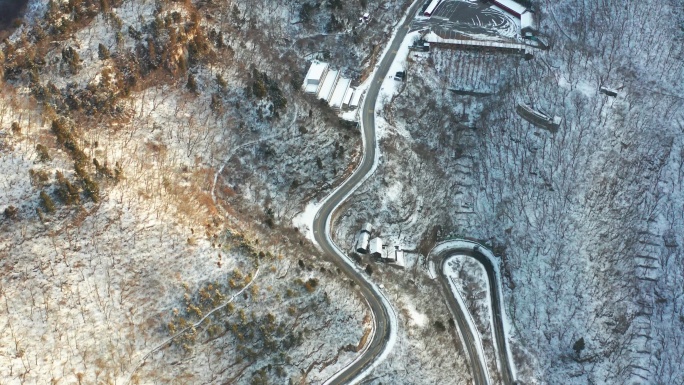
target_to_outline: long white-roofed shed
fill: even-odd
[[[340,78],[338,81],[329,103],[331,107],[337,110],[341,109],[344,101],[344,98],[351,82],[351,80],[346,78]]]
[[[493,0],[492,3],[497,6],[517,17],[520,18],[522,14],[526,11],[526,7],[512,0]]]
[[[308,71],[303,85],[304,91],[308,93],[315,94],[319,91],[323,80],[328,70],[328,63],[321,62],[317,61],[313,61]]]
[[[381,238],[374,238],[370,240],[369,247],[369,254],[374,257],[378,258],[382,257],[382,242]]]
[[[369,244],[370,234],[366,232],[359,232],[357,235],[356,245],[355,250],[359,253],[363,254],[367,254],[369,250]]]
[[[343,100],[343,107],[349,107],[354,91],[354,88],[350,87],[348,88]]]
[[[318,93],[318,98],[323,99],[327,102],[329,102],[338,80],[339,76],[339,71],[333,70],[328,70],[324,80]]]
[[[350,108],[355,108],[359,106],[364,91],[358,88],[354,90],[354,92],[349,105]]]

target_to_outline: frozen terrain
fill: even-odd
[[[513,346],[520,378],[526,383],[571,384],[682,383],[678,343],[682,337],[679,297],[684,289],[679,278],[681,211],[680,167],[682,118],[682,53],[681,8],[669,3],[639,2],[623,6],[567,1],[540,6],[542,29],[552,44],[550,51],[537,51],[531,62],[505,54],[460,52],[441,48],[411,56],[406,83],[381,112],[386,124],[381,146],[383,157],[376,173],[338,220],[337,239],[348,246],[361,223],[371,220],[379,236],[402,239],[403,244],[425,255],[434,241],[452,236],[470,237],[487,242],[503,260],[506,300],[518,343]],[[532,103],[538,109],[563,118],[563,123],[556,135],[523,120],[514,112],[517,102]],[[616,98],[599,93],[599,86],[621,87]]]
[[[358,131],[339,122],[334,111],[299,93],[296,84],[309,59],[289,42],[309,39],[308,34],[323,30],[334,11],[340,19],[340,36],[350,40],[357,21],[333,9],[316,11],[316,18],[283,31],[268,27],[299,14],[292,7],[288,13],[259,12],[230,1],[210,5],[190,2],[120,1],[60,3],[32,0],[27,22],[2,44],[2,71],[0,108],[0,196],[0,320],[7,332],[0,335],[0,376],[8,383],[182,383],[283,381],[320,383],[356,357],[368,336],[370,315],[357,292],[290,223],[309,199],[324,195],[358,160]],[[359,71],[371,64],[371,53],[385,40],[385,25],[376,21],[362,25],[366,32],[338,61]],[[378,19],[390,19],[404,4],[395,2]],[[361,7],[344,7],[347,15],[359,14]],[[364,65],[356,55],[369,55]],[[268,45],[274,38],[283,44]]]

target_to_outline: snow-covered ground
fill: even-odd
[[[16,220],[4,219],[0,225],[3,236],[0,245],[4,273],[2,280],[4,306],[0,315],[12,332],[3,334],[2,345],[9,349],[2,356],[2,376],[12,383],[21,380],[36,383],[48,382],[52,378],[90,382],[107,379],[115,381],[128,377],[138,358],[169,335],[168,323],[186,316],[186,300],[211,283],[225,296],[232,294],[228,281],[237,268],[246,275],[255,272],[253,257],[243,251],[239,242],[225,236],[225,225],[209,214],[212,201],[187,200],[200,194],[192,189],[195,182],[191,177],[179,193],[186,203],[176,202],[172,194],[156,199],[146,192],[146,178],[137,178],[135,170],[142,161],[131,148],[122,147],[116,152],[129,160],[124,168],[127,178],[118,185],[109,187],[99,203],[61,209],[42,223],[35,214],[37,188],[28,184],[30,169],[48,169],[52,179],[55,169],[65,171],[64,155],[54,151],[52,164],[40,166],[23,160],[34,159],[33,148],[27,145],[31,134],[23,138],[9,140],[14,155],[1,158],[2,174],[16,176],[3,186],[3,210],[10,205],[21,208]],[[262,240],[263,250],[279,257],[276,261],[262,264],[264,270],[254,282],[260,289],[238,299],[234,306],[261,318],[266,310],[278,314],[278,320],[295,332],[307,330],[306,339],[288,348],[290,363],[283,370],[288,376],[300,376],[297,366],[304,369],[316,362],[307,374],[310,379],[323,378],[335,372],[335,363],[321,364],[333,357],[339,357],[340,365],[355,355],[338,349],[359,343],[363,330],[363,305],[343,282],[335,278],[329,264],[314,262],[308,256],[313,250],[295,252],[297,241],[285,242],[286,237],[270,238],[249,219],[232,216],[230,220],[252,228],[247,234]],[[210,339],[210,346],[201,342],[212,329],[205,325],[195,333],[197,341],[189,350],[173,345],[150,357],[145,367],[133,376],[144,382],[161,380],[167,376],[191,375],[197,381],[213,374],[206,366],[208,357],[216,357],[215,350],[233,344],[234,335]],[[319,283],[312,293],[293,281],[299,277],[304,283],[315,277]],[[188,364],[161,370],[174,356]],[[282,301],[277,298],[288,290],[295,290],[291,300]],[[13,119],[21,115],[5,110],[4,118]],[[101,138],[101,147],[112,148],[115,144]],[[326,340],[325,349],[318,347],[316,342]],[[225,358],[209,365],[226,365]],[[290,307],[294,309],[292,318],[285,317]],[[30,130],[37,135],[43,131],[34,126]],[[306,323],[296,320],[306,316]],[[297,258],[307,262],[298,265]]]
[[[446,260],[444,274],[448,279],[453,294],[459,304],[463,305],[463,310],[470,315],[469,320],[473,332],[479,340],[478,346],[481,350],[480,358],[484,359],[485,366],[488,370],[491,377],[495,377],[500,370],[497,364],[496,344],[491,307],[490,291],[484,267],[472,258],[461,255],[456,255]]]
[[[676,342],[684,338],[678,323],[681,283],[676,274],[680,261],[681,196],[680,127],[683,118],[681,78],[681,31],[670,27],[683,21],[681,9],[648,2],[630,3],[626,8],[594,3],[586,11],[570,0],[543,6],[542,27],[554,44],[549,52],[537,52],[529,63],[512,56],[433,50],[427,59],[415,54],[407,84],[381,113],[387,123],[381,147],[383,157],[375,177],[358,193],[337,224],[337,239],[348,247],[359,224],[371,217],[378,235],[400,234],[406,244],[424,252],[433,241],[452,236],[469,236],[490,244],[502,258],[505,303],[513,326],[514,342],[512,348],[521,380],[526,383],[682,383],[680,364],[672,359],[680,351]],[[565,123],[555,135],[524,122],[514,111],[517,101],[528,101],[550,114],[562,116]],[[599,86],[623,87],[615,99],[599,93]],[[466,91],[495,92],[492,96],[456,94],[449,87]],[[598,14],[610,14],[609,23],[589,22]],[[587,346],[578,354],[572,347],[583,337]]]
[[[335,125],[336,116],[292,90],[310,57],[330,57],[354,80],[366,79],[405,1],[369,1],[366,11],[353,1],[336,10],[321,6],[302,13],[303,4],[259,0],[250,3],[206,2],[194,22],[192,3],[159,3],[170,18],[156,22],[154,1],[112,1],[112,15],[81,18],[67,34],[52,36],[53,28],[71,28],[59,20],[34,35],[30,21],[10,39],[17,51],[3,49],[6,68],[0,103],[1,147],[0,210],[18,207],[16,220],[10,213],[0,221],[0,258],[2,291],[0,372],[9,383],[46,383],[53,380],[92,383],[125,378],[136,358],[169,336],[169,323],[198,316],[193,301],[215,281],[222,283],[220,295],[228,295],[235,268],[244,276],[256,270],[251,251],[269,252],[277,259],[259,262],[264,271],[226,317],[230,331],[208,325],[159,353],[136,376],[144,383],[174,378],[189,382],[247,382],[260,377],[302,379],[318,382],[350,360],[367,324],[359,299],[291,228],[292,218],[332,189],[332,181],[351,171],[358,160],[358,133]],[[424,256],[436,239],[468,235],[487,243],[501,256],[505,303],[513,326],[513,352],[524,383],[603,384],[646,383],[683,384],[682,282],[684,217],[682,153],[682,9],[674,3],[649,1],[619,3],[563,1],[540,5],[541,29],[552,46],[529,61],[436,50],[407,59],[408,81],[391,91],[379,113],[382,158],[373,177],[359,189],[336,225],[335,239],[347,251],[359,224],[372,219],[378,235],[409,248],[407,270],[375,265],[373,274],[399,312],[400,328],[392,354],[369,375],[377,383],[467,383],[467,368],[438,291],[427,276]],[[86,155],[86,172],[100,184],[100,201],[95,204],[81,192],[81,203],[66,208],[57,195],[55,170],[80,187],[69,153],[50,130],[51,121],[64,114],[75,124],[76,142]],[[520,100],[565,119],[556,135],[521,121],[514,110]],[[237,341],[273,324],[293,331],[270,342],[291,344],[289,358],[260,354],[266,335],[241,343]],[[93,157],[111,170],[119,163],[124,176],[117,184],[94,168]],[[57,202],[57,213],[49,214],[37,195],[43,190]],[[288,104],[277,109],[278,95],[260,73],[275,79]],[[48,1],[32,0],[30,15],[44,17]],[[598,93],[601,86],[621,87],[617,99]],[[52,160],[39,161],[36,144],[45,145]],[[228,229],[247,234],[249,246],[226,233]],[[205,58],[190,57],[203,44],[211,46]],[[363,10],[373,14],[369,23],[356,23]],[[448,88],[496,95],[458,95]],[[69,63],[69,46],[83,61]],[[100,42],[113,53],[100,60]],[[581,337],[587,344],[579,353],[572,348]],[[260,99],[253,94],[265,90],[274,94]],[[108,109],[99,102],[120,99]],[[187,67],[198,89],[193,93]],[[21,133],[10,130],[16,120]]]
[[[82,19],[83,24],[53,45],[44,47],[46,63],[35,70],[41,85],[51,84],[48,108],[27,94],[27,71],[5,84],[0,99],[0,125],[4,128],[17,121],[19,132],[2,131],[0,166],[0,222],[0,301],[0,322],[10,329],[0,337],[0,375],[7,383],[104,382],[123,383],[132,373],[132,383],[173,382],[195,383],[218,382],[251,383],[263,375],[277,381],[322,382],[356,357],[371,321],[364,304],[352,288],[289,223],[307,201],[325,195],[358,159],[358,133],[340,125],[335,116],[290,88],[289,81],[301,59],[266,60],[287,45],[260,46],[267,36],[250,34],[241,18],[230,21],[218,5],[201,9],[200,29],[189,21],[196,10],[193,4],[113,1],[110,15]],[[73,167],[72,150],[57,142],[50,123],[62,115],[68,131],[87,160],[82,171],[99,184],[99,202],[89,200]],[[146,358],[145,365],[136,370],[140,358],[189,323],[194,322],[248,283],[250,288],[224,308]],[[80,202],[67,207],[59,194],[58,170],[80,191]],[[222,44],[210,39],[209,60],[190,58],[192,43],[203,43],[201,36],[214,36],[221,29]],[[105,112],[88,109],[89,92],[114,100]],[[13,38],[20,56],[30,51],[32,40],[21,41],[18,33]],[[81,60],[66,64],[64,47],[72,47]],[[268,95],[260,99],[252,94],[259,81],[266,83]],[[38,196],[44,190],[57,207],[54,215]],[[40,161],[35,144],[44,145],[50,158]],[[368,35],[382,36],[382,27],[368,25]],[[287,105],[279,108],[276,89],[286,96]],[[184,57],[192,75],[178,70]],[[301,35],[299,25],[283,34]],[[355,54],[366,49],[347,51],[346,62]],[[83,112],[71,105],[83,99]],[[117,170],[117,182],[104,169]],[[32,6],[45,8],[45,1],[35,0]],[[254,21],[271,23],[279,19],[261,18]],[[102,57],[100,43],[111,52]],[[173,47],[169,30],[177,32]]]

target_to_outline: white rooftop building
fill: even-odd
[[[363,231],[369,233],[372,231],[372,226],[371,224],[366,222],[362,227],[360,231]]]
[[[355,108],[359,106],[363,91],[359,89],[355,89],[353,96],[352,95],[351,101],[349,105],[350,108]]]
[[[315,60],[313,60],[308,70],[306,77],[302,85],[304,92],[315,95],[319,99],[324,99],[334,109],[338,111],[345,109],[357,109],[364,91],[358,91],[351,87],[352,80],[348,78],[343,77],[340,70],[334,70],[330,68],[329,64]]]
[[[355,249],[358,253],[365,254],[369,253],[370,233],[373,227],[369,223],[365,223],[357,235],[356,246],[355,244]]]
[[[349,87],[351,83],[351,80],[346,78],[340,78],[338,81],[336,86],[333,92],[329,103],[331,107],[337,110],[341,109],[344,101],[345,96]]]
[[[382,240],[379,238],[374,238],[370,240],[369,247],[369,253],[370,255],[378,258],[382,257]]]
[[[497,6],[517,17],[521,17],[522,14],[526,11],[526,7],[512,0],[493,0],[492,3]]]
[[[318,93],[318,98],[323,99],[327,102],[329,102],[338,80],[339,75],[339,71],[333,70],[328,70]]]
[[[405,263],[404,252],[401,248],[400,246],[396,245],[394,250],[393,251],[393,255],[389,255],[388,258],[390,264],[400,267],[405,267]],[[392,251],[389,252],[392,253]]]
[[[522,35],[528,34],[533,34],[537,32],[537,28],[534,17],[534,13],[528,10],[527,10],[520,16],[521,24],[521,31]]]
[[[318,93],[321,86],[322,80],[327,73],[328,69],[328,64],[323,62],[313,61],[307,73],[303,86],[304,91],[308,93],[314,94]]]
[[[349,107],[351,101],[352,95],[353,97],[354,89],[351,87],[349,87],[346,92],[343,101],[343,107]]]

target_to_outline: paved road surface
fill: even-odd
[[[359,167],[323,204],[316,215],[313,224],[314,238],[323,250],[348,277],[355,282],[368,304],[373,315],[374,331],[367,349],[355,362],[336,374],[327,384],[345,384],[353,381],[382,354],[390,336],[390,322],[387,309],[383,303],[381,295],[370,284],[365,274],[345,261],[345,257],[333,243],[328,232],[335,209],[342,203],[347,195],[357,187],[372,169],[376,155],[375,106],[382,83],[386,76],[399,48],[407,33],[417,11],[424,3],[419,0],[413,4],[405,20],[399,28],[386,55],[377,68],[365,97],[361,113],[364,141],[364,156]],[[495,272],[489,260],[478,252],[470,250],[448,250],[438,256],[440,271],[445,257],[456,254],[462,254],[474,257],[484,265],[487,272],[491,288],[497,288],[491,293],[492,309],[495,309],[495,330],[501,362],[504,369],[503,377],[506,385],[513,385],[512,374],[507,361],[503,326],[498,309],[501,309],[497,280],[493,279]],[[468,328],[463,313],[454,311],[459,328],[462,332],[466,348],[469,354],[474,378],[477,385],[486,385],[486,374],[478,359],[473,337]],[[461,309],[457,306],[452,307],[455,301],[446,285],[445,297],[452,309]],[[444,277],[440,274],[442,282]]]
[[[418,9],[422,5],[422,1],[416,1],[411,8],[404,22],[399,28],[394,38],[391,42],[389,50],[379,65],[373,77],[362,106],[361,117],[364,130],[363,134],[365,139],[364,156],[361,164],[348,180],[325,201],[316,215],[313,225],[313,231],[315,239],[322,249],[347,276],[354,281],[367,301],[374,316],[375,330],[368,348],[358,360],[336,375],[337,377],[329,384],[342,384],[350,382],[376,359],[383,351],[390,335],[390,322],[388,318],[388,311],[383,304],[380,296],[369,283],[364,273],[357,270],[344,261],[345,256],[338,252],[328,235],[327,228],[336,207],[344,200],[348,193],[357,187],[363,179],[372,169],[376,154],[376,139],[374,110],[382,82],[386,76],[399,48],[407,33],[414,16]]]
[[[462,255],[472,257],[484,266],[489,283],[492,312],[494,316],[494,329],[497,345],[498,359],[502,368],[501,376],[505,385],[515,385],[516,383],[507,355],[506,340],[501,314],[502,306],[502,299],[500,298],[499,281],[496,276],[496,271],[489,258],[479,251],[484,247],[472,242],[472,246],[447,248],[438,254],[432,257],[435,264],[438,268],[438,278],[442,286],[445,297],[463,337],[470,360],[474,379],[476,384],[486,384],[485,368],[481,367],[481,360],[477,359],[477,352],[472,334],[466,322],[466,316],[454,298],[449,287],[448,278],[443,274],[445,261],[451,256]]]

